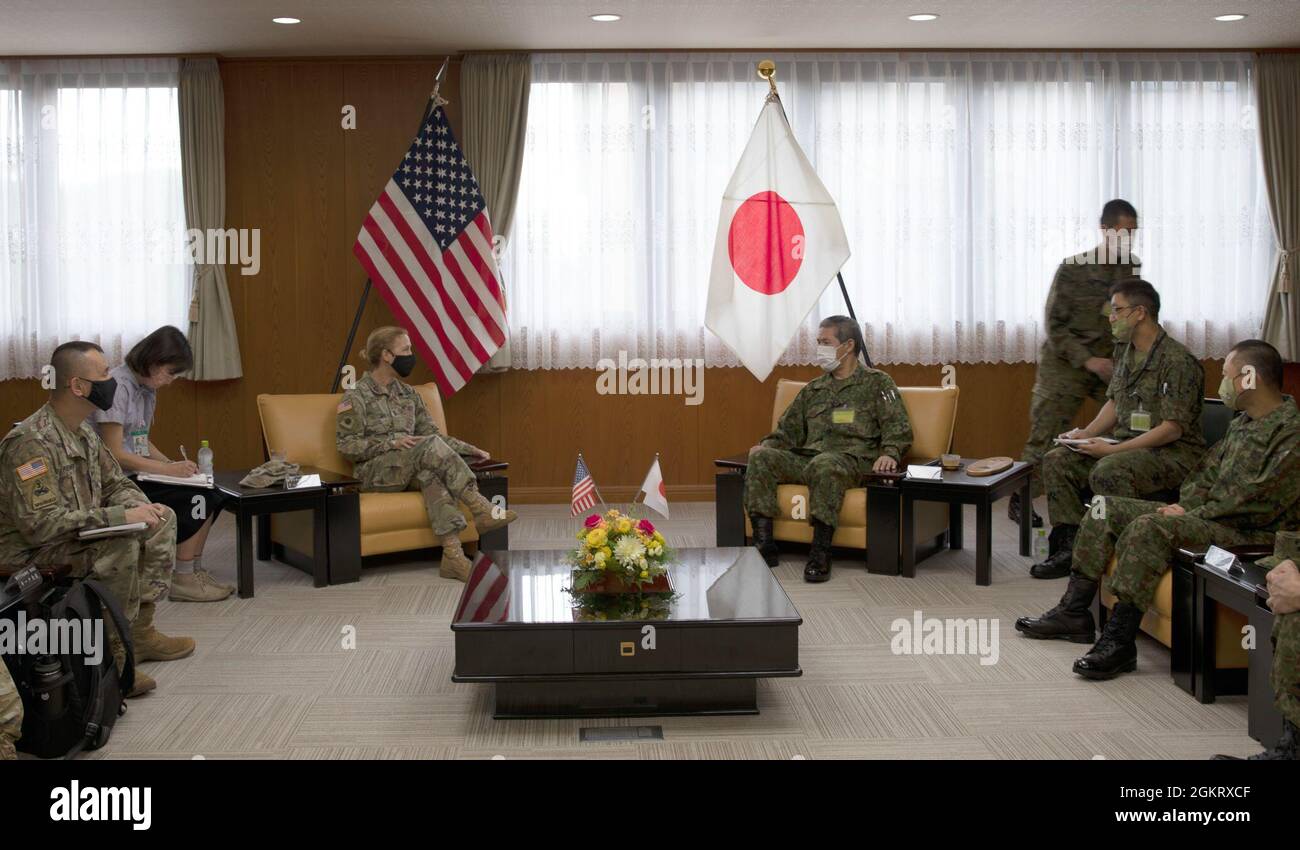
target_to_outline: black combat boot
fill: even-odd
[[[1074,663],[1073,672],[1089,679],[1111,679],[1123,673],[1136,671],[1136,637],[1145,612],[1130,603],[1119,602],[1115,606],[1103,629],[1100,639],[1090,651]]]
[[[753,514],[749,516],[752,528],[754,545],[759,552],[768,566],[775,568],[778,564],[779,549],[774,539],[773,529],[774,518]]]
[[[1095,639],[1095,623],[1091,608],[1097,592],[1099,583],[1078,573],[1072,573],[1065,593],[1058,604],[1040,617],[1023,617],[1016,620],[1014,628],[1028,637],[1038,639],[1062,639],[1077,643],[1092,643]]]
[[[834,531],[833,527],[827,525],[813,518],[811,522],[813,527],[813,539],[804,573],[805,580],[809,582],[826,582],[829,578],[832,566],[831,549],[831,543]]]
[[[1272,748],[1248,757],[1247,760],[1300,760],[1300,732],[1295,724],[1284,718],[1283,723],[1283,731],[1278,741]],[[1213,756],[1213,760],[1242,760],[1236,757],[1222,754]]]
[[[1078,529],[1078,525],[1057,525],[1052,527],[1049,537],[1049,557],[1043,561],[1031,566],[1030,573],[1032,577],[1040,579],[1054,579],[1067,576],[1071,571],[1073,547]]]
[[[1012,522],[1019,523],[1021,514],[1020,493],[1015,493],[1010,496],[1007,515]],[[1042,527],[1044,523],[1043,518],[1036,511],[1032,511],[1031,527]]]

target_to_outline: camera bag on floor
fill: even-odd
[[[11,621],[16,633],[20,611],[25,611],[25,621],[45,620],[47,642],[60,621],[77,621],[93,629],[100,639],[98,663],[82,652],[80,647],[60,646],[58,654],[35,654],[24,651],[3,656],[23,702],[24,718],[17,750],[44,758],[72,758],[81,751],[101,748],[108,740],[117,718],[126,710],[124,696],[134,684],[133,651],[130,626],[115,599],[100,582],[92,579],[74,580],[71,585],[32,590],[29,572],[26,589],[18,586],[19,574],[12,577],[0,597],[0,618]],[[125,647],[124,671],[119,678],[111,649],[105,617],[110,617]],[[29,635],[20,633],[19,639],[25,641]]]

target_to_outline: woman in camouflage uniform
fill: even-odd
[[[497,508],[478,491],[474,474],[463,459],[488,460],[488,452],[440,432],[416,390],[400,380],[412,372],[416,361],[408,334],[400,327],[388,326],[376,329],[368,337],[364,352],[371,368],[343,398],[337,408],[336,442],[339,453],[355,464],[354,473],[364,491],[389,492],[420,489],[431,526],[443,549],[441,576],[466,580],[471,566],[457,535],[468,525],[457,503],[463,503],[470,509],[479,535],[514,521],[516,512]]]

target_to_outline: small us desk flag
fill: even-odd
[[[597,493],[594,481],[580,453],[579,454],[574,476],[572,493],[571,510],[571,515],[576,516],[594,506],[597,500]]]
[[[410,149],[365,218],[352,250],[401,324],[409,331],[412,343],[432,370],[443,397],[459,390],[506,340],[507,328],[502,283],[492,248],[493,235],[484,198],[445,117],[442,99],[436,93]]]

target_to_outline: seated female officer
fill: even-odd
[[[94,411],[93,422],[106,445],[126,474],[150,473],[184,477],[196,474],[198,466],[189,460],[172,461],[151,442],[149,434],[155,412],[157,390],[172,383],[177,376],[193,367],[193,352],[183,332],[172,326],[161,327],[144,338],[127,353],[124,364],[110,370],[118,388],[108,411]],[[225,599],[235,588],[219,582],[201,567],[201,558],[206,538],[225,501],[218,490],[140,481],[136,483],[152,502],[168,505],[176,515],[177,538],[175,570],[169,599],[180,601],[206,602]]]
[[[419,489],[423,495],[427,516],[443,550],[440,575],[466,581],[471,567],[457,535],[467,524],[457,503],[468,505],[480,535],[515,520],[515,511],[498,509],[478,491],[475,477],[462,456],[477,460],[490,458],[488,453],[454,437],[440,433],[418,392],[400,379],[409,376],[416,363],[408,333],[399,327],[385,326],[370,333],[363,353],[371,368],[343,398],[337,408],[336,442],[339,453],[355,464],[354,473],[364,491],[388,492]]]
[[[778,552],[773,536],[773,520],[779,513],[777,486],[781,484],[807,484],[810,497],[808,514],[813,528],[813,540],[804,574],[807,582],[827,581],[831,568],[831,542],[846,489],[859,486],[866,472],[895,472],[909,450],[912,439],[911,423],[893,380],[885,373],[858,363],[865,348],[858,324],[847,316],[832,316],[821,322],[817,339],[818,362],[825,373],[804,386],[780,418],[776,430],[751,449],[745,484],[745,507],[752,524],[755,544],[770,566],[776,566]]]

